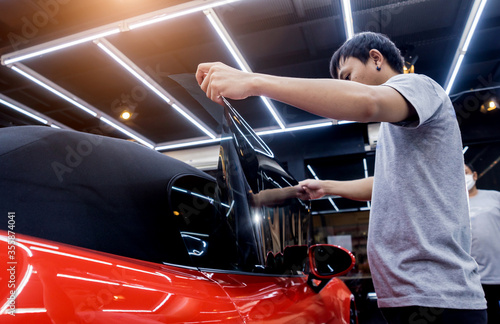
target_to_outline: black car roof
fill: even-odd
[[[168,203],[167,188],[170,180],[182,175],[192,175],[212,180],[210,176],[182,162],[132,142],[91,134],[40,126],[23,126],[0,129],[0,197],[2,213],[16,212],[16,232],[100,251],[149,261],[188,264],[189,260],[179,233],[172,220],[172,213]],[[0,228],[6,229],[7,221]]]

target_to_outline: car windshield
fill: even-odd
[[[302,273],[307,254],[307,247],[311,238],[311,229],[309,203],[293,197],[292,187],[298,183],[276,160],[273,153],[246,123],[232,106],[226,100],[222,119],[223,132],[219,155],[218,171],[215,182],[194,176],[180,176],[173,182],[170,192],[170,199],[176,221],[189,254],[194,265],[201,268],[285,275],[294,275]]]

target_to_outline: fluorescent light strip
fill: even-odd
[[[260,96],[261,99],[264,103],[268,109],[271,113],[275,120],[278,124],[281,129],[285,129],[286,127],[278,114],[272,105],[269,99],[263,96]]]
[[[27,111],[8,102],[2,99],[0,99],[0,103],[18,112],[27,116],[40,122],[44,124],[48,124],[48,121]]]
[[[258,136],[262,136],[274,134],[297,131],[311,129],[323,127],[332,126],[333,124],[330,120],[329,122],[319,123],[312,124],[292,127],[281,129],[277,129],[261,131],[257,131],[256,133]],[[159,151],[169,150],[198,145],[202,145],[207,144],[220,142],[221,140],[220,138],[215,138],[217,139],[203,140],[174,144],[158,146],[155,149]],[[221,139],[226,140],[232,137],[226,137]]]
[[[54,94],[67,101],[94,117],[97,117],[97,113],[86,107],[74,100],[70,98],[64,94],[35,77],[20,69],[16,66],[11,66],[12,70],[13,70],[34,82],[39,85],[48,90]]]
[[[180,108],[177,104],[173,103],[170,105],[178,112],[191,122],[212,139],[216,139],[216,135],[211,132],[206,128],[199,123],[201,122],[199,122],[189,115],[184,109]]]
[[[487,0],[480,0],[481,2],[477,11],[474,18],[473,22],[467,35],[467,37],[463,46],[462,49],[463,52],[466,52],[467,50],[476,28],[483,11],[486,4]]]
[[[209,21],[233,57],[236,61],[241,70],[245,72],[252,72],[248,64],[230,37],[227,32],[222,25],[222,24],[213,11],[208,10],[204,12]]]
[[[59,123],[48,117],[30,108],[4,95],[0,94],[0,103],[16,111],[36,120],[46,125],[59,129],[64,128],[68,129],[70,128],[62,124],[58,125]]]
[[[222,138],[211,139],[188,142],[181,143],[168,145],[158,146],[155,149],[159,151],[166,150],[168,150],[180,148],[192,146],[199,145],[214,143],[219,142],[222,140],[230,139],[230,137],[226,137],[221,139]]]
[[[102,116],[100,118],[101,122],[102,121],[119,131],[128,136],[136,140],[144,145],[149,148],[154,149],[154,145],[138,136],[129,131],[122,127],[116,124],[110,120]]]
[[[446,92],[449,96],[453,85],[455,81],[459,70],[469,46],[478,23],[483,11],[486,4],[487,0],[475,0],[465,26],[457,49],[448,76],[445,86]]]
[[[469,146],[465,146],[463,149],[463,154],[465,154],[469,148]]]
[[[356,121],[340,120],[341,121],[337,121],[337,125],[341,125],[348,124],[357,123]]]
[[[170,104],[170,99],[164,95],[150,83],[127,64],[111,51],[107,46],[102,43],[102,40],[98,40],[100,41],[97,41],[97,46],[103,50],[105,52],[114,60],[118,63],[135,77],[165,101]]]
[[[272,130],[260,131],[256,132],[257,135],[262,136],[272,134],[282,133],[289,132],[304,130],[317,128],[331,126],[334,124],[330,121],[329,122],[319,123],[300,126],[293,127],[289,127],[284,129],[276,129]]]
[[[352,11],[351,7],[350,0],[342,0],[342,10],[346,35],[347,40],[351,39],[354,35],[353,21],[352,16]]]
[[[146,20],[142,22],[134,23],[129,25],[129,29],[134,29],[145,26],[160,22],[171,19],[197,12],[203,11],[212,8],[227,4],[232,2],[239,1],[237,0],[224,0],[226,1],[221,1],[210,4],[200,6],[175,13],[158,16],[158,17]]]
[[[119,28],[114,28],[114,29],[104,32],[89,36],[79,39],[65,43],[51,47],[46,48],[35,52],[15,57],[4,60],[2,64],[7,65],[30,58],[52,52],[86,42],[91,41],[98,38],[107,36],[121,32]]]
[[[241,70],[245,72],[252,72],[250,67],[239,50],[213,9],[205,10],[204,12],[209,21],[233,57],[236,61]],[[284,129],[286,127],[283,121],[278,114],[275,109],[272,105],[268,98],[261,96],[261,98],[265,105],[272,115],[278,124],[280,128]]]
[[[204,125],[199,121],[194,118],[184,109],[175,104],[165,93],[166,91],[158,84],[149,78],[149,76],[144,72],[110,43],[104,39],[100,39],[95,41],[98,47],[101,49],[130,73],[167,103],[179,113],[188,120],[209,137],[215,140],[216,135],[212,132]]]
[[[455,80],[464,58],[465,54],[464,52],[464,54],[460,54],[456,63],[454,67],[453,72],[450,79],[445,91],[449,96],[450,92]]]
[[[310,172],[313,176],[314,178],[318,180],[318,178],[315,172],[310,165],[307,165],[307,167]]]

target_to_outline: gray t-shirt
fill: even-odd
[[[379,307],[423,306],[462,309],[485,309],[486,305],[476,263],[470,255],[471,237],[461,138],[453,107],[444,90],[433,80],[423,75],[413,74],[402,74],[393,77],[384,84],[397,90],[416,110],[418,117],[403,123],[382,123],[378,139],[368,240],[368,256]]]
[[[482,284],[489,284],[500,285],[500,192],[491,190],[478,190],[477,195],[470,198],[470,211],[472,234],[472,245],[471,254],[477,262],[479,267],[479,272]]]

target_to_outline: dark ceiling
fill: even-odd
[[[218,6],[213,9],[253,71],[278,75],[312,78],[328,78],[329,57],[346,39],[340,0],[242,0]],[[155,146],[209,138],[190,122],[113,60],[92,42],[79,44],[12,64],[35,72],[67,91],[68,96],[84,102]],[[186,74],[193,75],[199,62],[221,61],[234,66],[238,66],[203,12],[195,12],[146,26],[108,36],[107,40],[213,132],[218,133],[218,122],[186,91]],[[354,32],[370,30],[384,33],[393,39],[408,60],[415,60],[415,72],[428,75],[444,86],[474,0],[351,0]],[[125,0],[2,0],[0,6],[0,56],[68,36],[119,22],[152,12],[177,12],[185,8],[213,3],[217,1]],[[486,141],[492,138],[500,138],[498,129],[499,111],[478,115],[480,105],[491,96],[499,96],[496,89],[453,95],[463,91],[499,86],[500,78],[500,1],[489,0],[477,28],[451,93],[464,134],[465,141]],[[129,137],[116,130],[5,66],[0,66],[0,98],[8,99],[30,108],[57,123],[79,131],[102,133],[106,135],[123,138]],[[279,126],[259,98],[251,98],[237,103],[238,110],[254,129],[275,128]],[[278,102],[272,103],[287,126],[318,122],[320,118]],[[0,127],[40,123],[0,103]],[[118,116],[126,108],[132,112],[132,118],[126,121]]]

